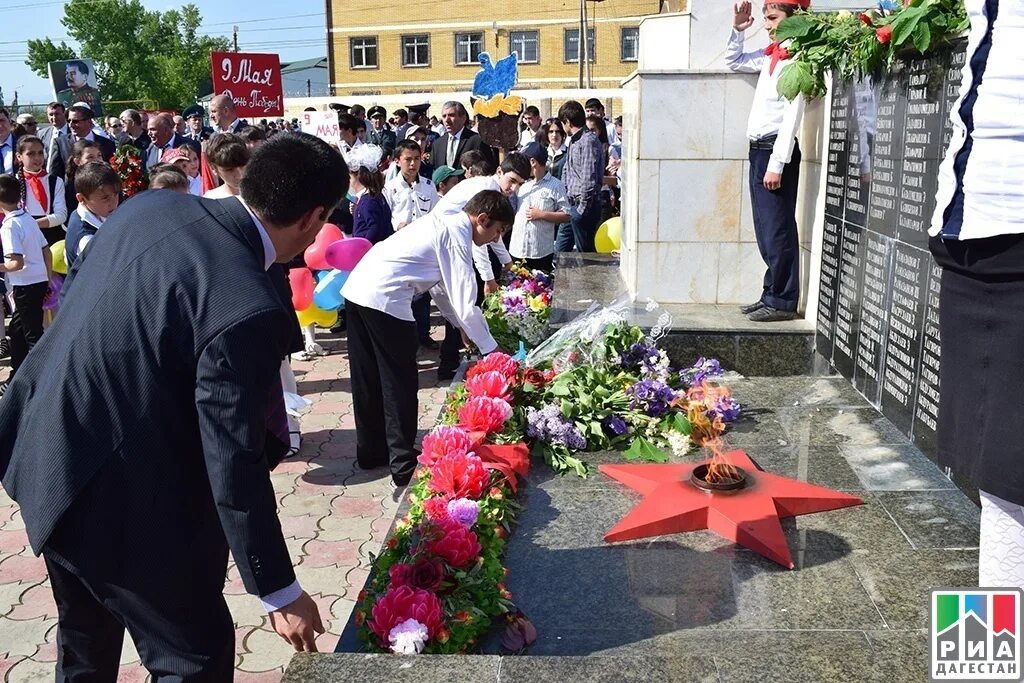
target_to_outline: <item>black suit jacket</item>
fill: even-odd
[[[169,149],[176,149],[185,146],[193,147],[197,154],[201,154],[201,145],[184,136],[174,133],[166,146]],[[146,149],[141,150],[141,155],[144,165],[148,161],[156,143],[151,143]]]
[[[229,545],[247,591],[264,596],[295,581],[279,522],[265,451],[268,407],[296,316],[286,309],[264,267],[264,252],[257,228],[238,199],[207,200],[162,189],[138,195],[115,212],[71,271],[60,314],[19,370],[0,403],[0,471],[5,489],[19,503],[33,551],[47,553],[84,577],[131,586],[181,587],[189,582],[223,582]]]
[[[461,167],[459,163],[464,152],[471,150],[478,150],[487,158],[494,162],[492,150],[477,133],[466,127],[462,132],[456,147],[454,161],[447,158],[448,145],[451,135],[447,133],[435,140],[432,149],[430,162],[436,168],[442,165],[448,165],[457,169]]]
[[[57,157],[53,163],[54,168],[51,172],[63,178],[66,177],[67,165],[74,143],[72,139],[72,135],[68,134],[57,139]],[[104,160],[109,161],[110,157],[114,155],[116,150],[116,143],[112,140],[98,134],[94,134],[94,141],[99,148]]]

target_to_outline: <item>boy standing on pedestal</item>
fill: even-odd
[[[760,73],[746,130],[749,141],[749,183],[755,233],[760,253],[767,265],[762,294],[758,301],[740,308],[752,320],[760,323],[796,319],[800,288],[799,265],[799,239],[795,214],[801,154],[795,137],[804,108],[803,96],[789,102],[778,93],[777,86],[786,59],[790,56],[786,48],[774,40],[775,30],[781,22],[799,9],[808,10],[811,0],[796,0],[791,3],[765,2],[763,9],[765,27],[773,41],[766,49],[744,53],[744,32],[754,24],[750,1],[740,2],[734,6],[734,22],[725,57],[726,62],[733,71]]]

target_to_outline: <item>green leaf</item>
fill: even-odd
[[[815,26],[815,22],[811,14],[799,14],[787,18],[782,21],[776,30],[775,39],[779,41],[806,36]]]
[[[923,54],[927,52],[931,43],[931,31],[929,25],[925,22],[919,23],[914,31],[912,39],[915,47],[919,52]]]
[[[814,77],[808,64],[801,61],[793,61],[783,67],[777,86],[778,93],[783,97],[792,101],[801,94],[809,96],[814,93]]]
[[[674,430],[688,436],[692,433],[692,424],[684,414],[680,412],[676,412],[670,419],[671,420],[670,427]]]
[[[623,454],[627,460],[640,460],[648,462],[667,462],[669,459],[668,455],[662,450],[656,447],[648,440],[644,437],[636,437],[631,445]]]
[[[891,24],[893,29],[891,40],[891,44],[893,48],[897,48],[903,45],[911,36],[915,30],[918,24],[924,16],[925,10],[918,6],[913,6],[905,9],[896,15]]]

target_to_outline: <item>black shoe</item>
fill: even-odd
[[[438,368],[437,373],[437,377],[439,382],[447,381],[451,380],[455,377],[457,370],[455,369]]]
[[[773,322],[793,320],[799,317],[797,311],[782,311],[766,305],[761,308],[756,310],[748,315],[748,319],[754,322]]]
[[[751,304],[741,306],[739,309],[742,314],[748,315],[760,309],[765,307],[764,302],[760,300],[756,302]]]
[[[420,338],[419,343],[421,347],[432,350],[436,350],[440,348],[439,342],[430,337]]]
[[[340,322],[331,328],[330,327],[330,332],[334,334],[339,335],[346,332],[347,326],[345,321],[340,321]]]

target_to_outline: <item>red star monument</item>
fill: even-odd
[[[725,461],[746,471],[748,478],[746,487],[738,491],[710,492],[698,488],[689,482],[692,471],[706,462],[687,464],[642,464],[600,465],[600,471],[644,495],[642,501],[604,536],[606,542],[615,542],[703,529],[711,530],[790,569],[795,568],[780,522],[782,518],[864,504],[863,500],[855,496],[758,470],[745,451],[736,450],[721,454]]]

